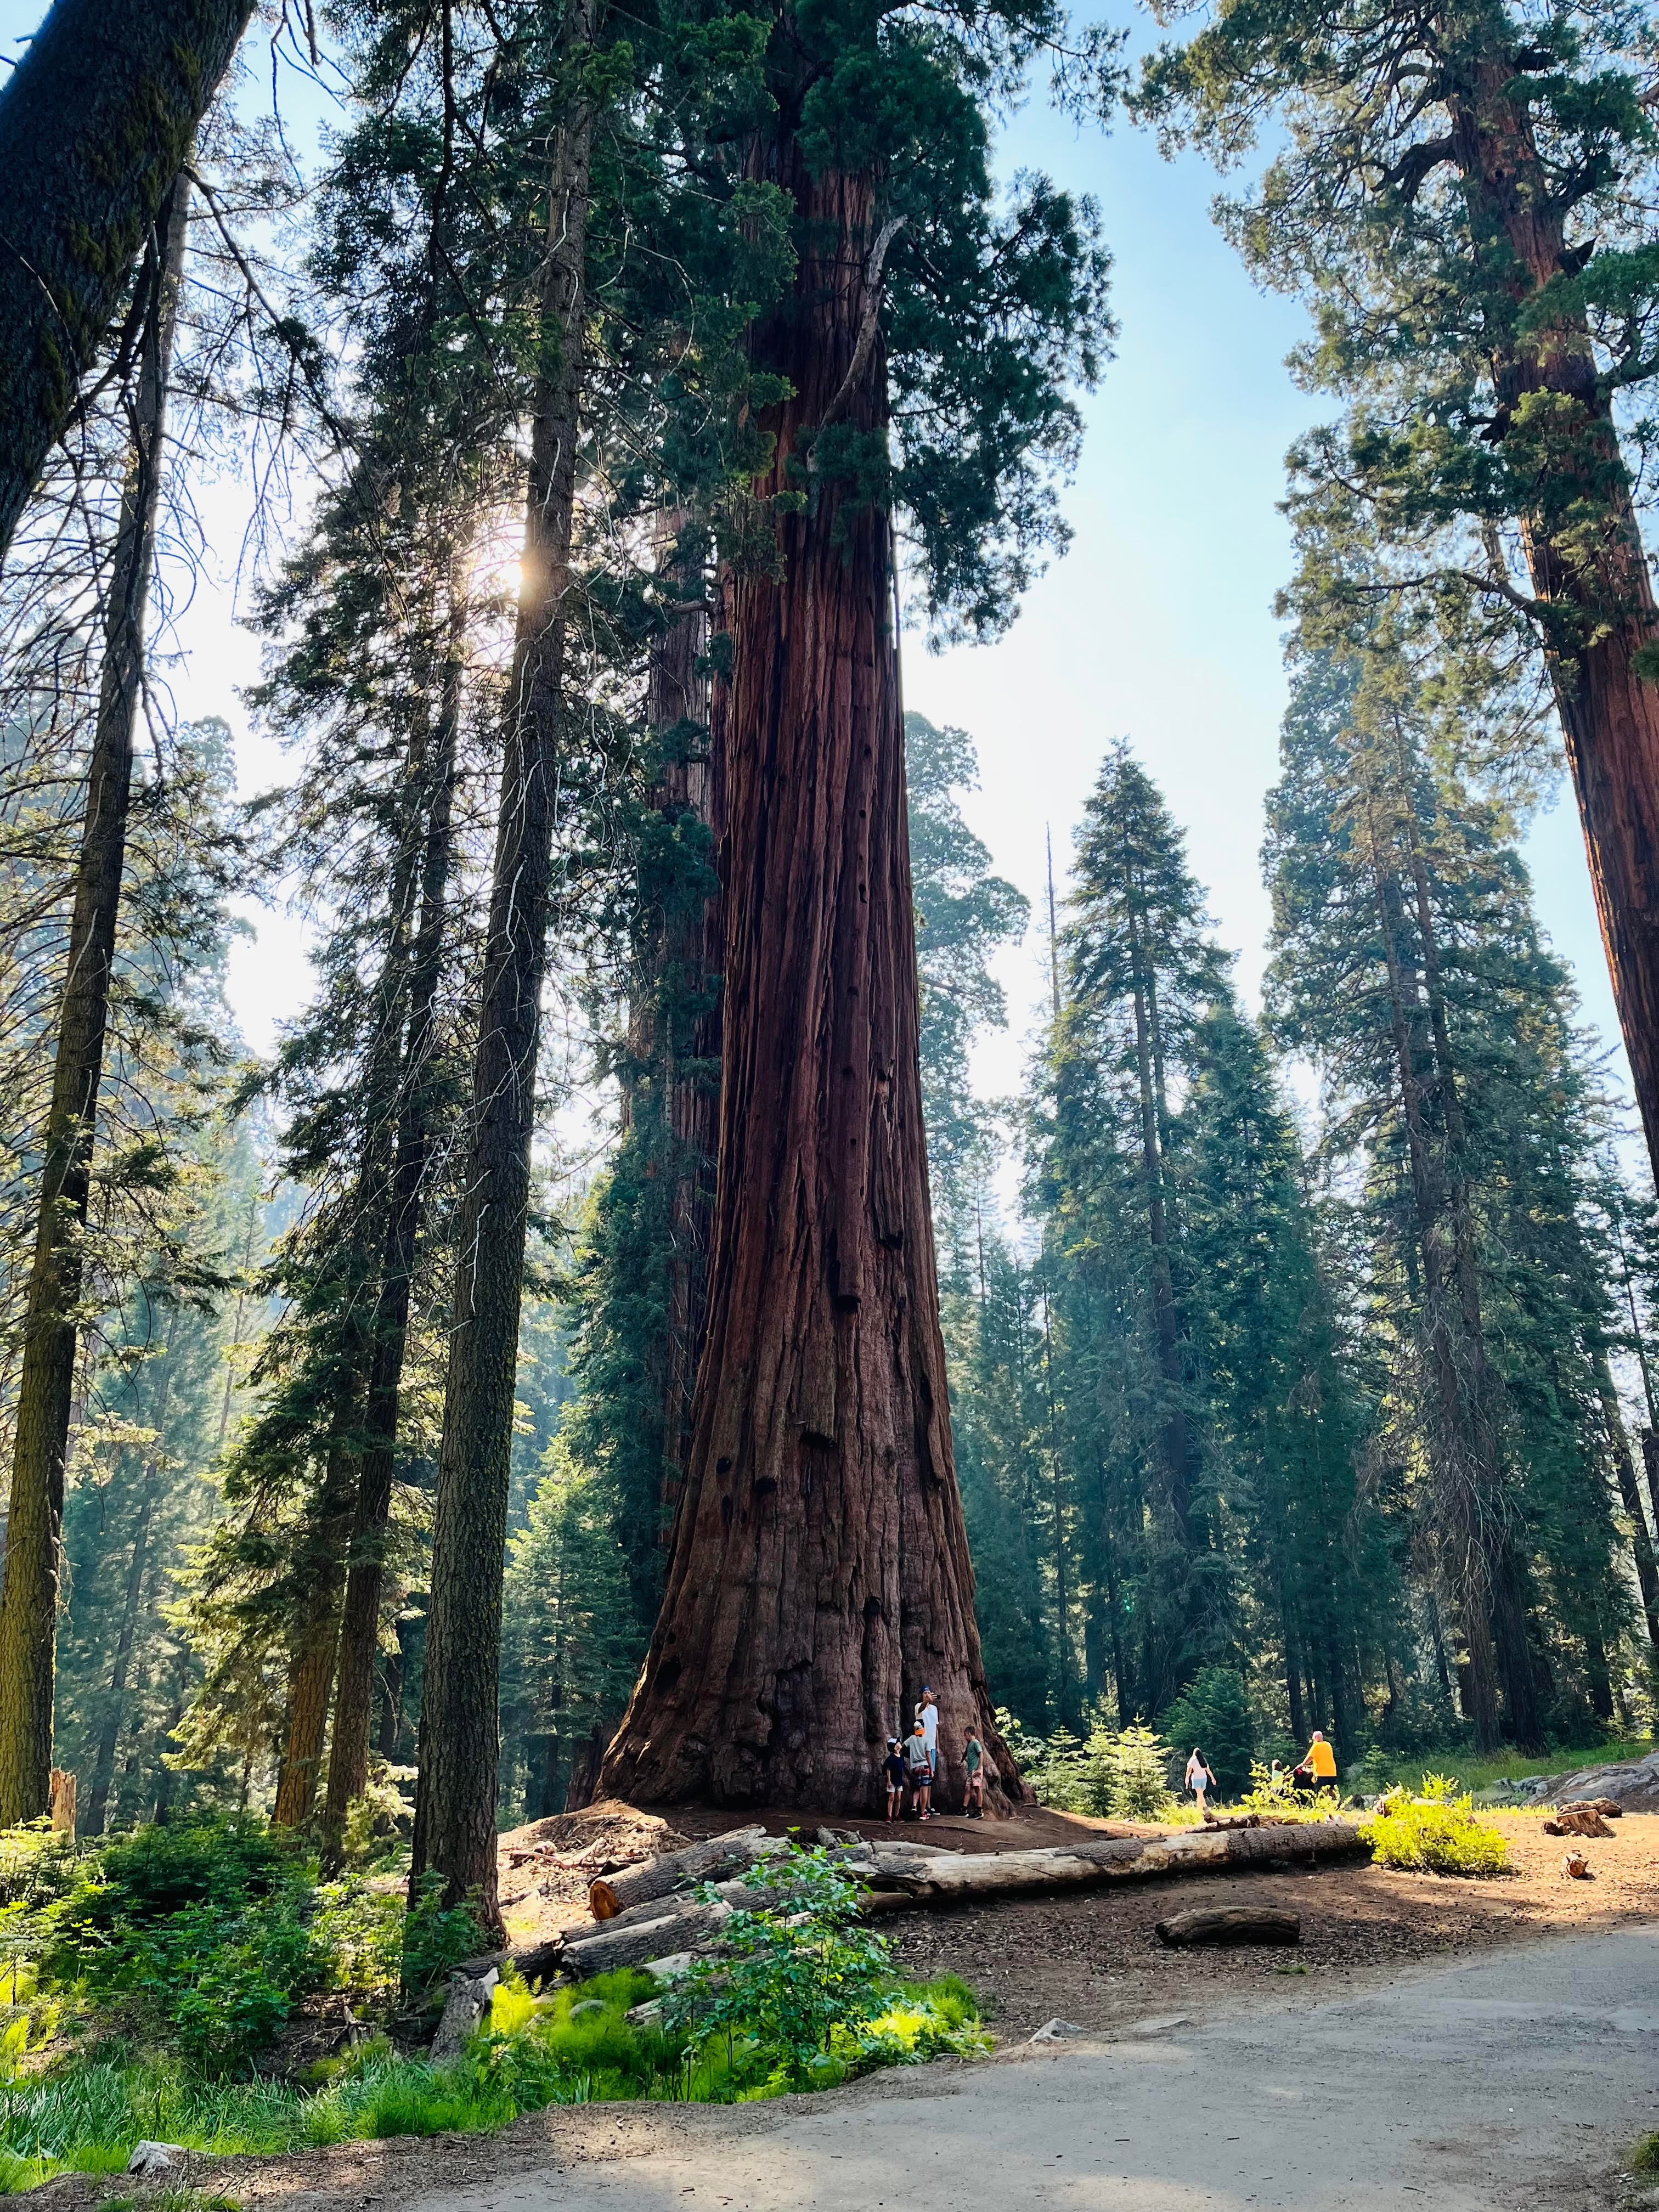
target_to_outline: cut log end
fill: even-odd
[[[1300,1917],[1294,1912],[1264,1906],[1189,1910],[1154,1923],[1157,1938],[1165,1948],[1178,1948],[1200,1945],[1262,1944],[1295,1946],[1300,1942]]]
[[[589,1892],[590,1910],[593,1917],[601,1922],[616,1917],[623,1908],[610,1882],[601,1878],[591,1882]]]

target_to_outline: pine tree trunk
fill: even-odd
[[[36,1237],[27,1296],[0,1618],[0,1828],[47,1811],[64,1478],[82,1286],[80,1236],[85,1226],[125,861],[135,733],[164,440],[167,388],[187,222],[188,188],[181,183],[172,192],[139,285],[147,292],[139,376],[131,410],[131,439],[106,616],[105,649],[57,1031]],[[15,99],[19,69],[0,111]]]
[[[333,1415],[325,1477],[301,1561],[300,1579],[306,1594],[306,1612],[289,1668],[289,1726],[271,1818],[274,1825],[292,1829],[303,1826],[311,1816],[323,1753],[338,1647],[340,1603],[352,1512],[356,1394],[343,1387]]]
[[[123,1601],[122,1615],[95,1754],[91,1790],[82,1832],[89,1839],[103,1833],[121,1730],[125,1718],[127,1687],[148,1558],[149,1533],[160,1477],[157,1456],[153,1454],[147,1464]]]
[[[0,95],[0,562],[52,444],[70,422],[82,378],[95,361],[141,243],[167,225],[163,210],[201,118],[227,68],[253,6],[246,0],[56,0]]]
[[[1451,1048],[1434,914],[1403,734],[1396,718],[1395,730],[1402,823],[1411,868],[1424,981],[1433,1043],[1433,1097],[1444,1133],[1445,1160],[1440,1175],[1451,1222],[1453,1270],[1462,1322],[1460,1349],[1463,1395],[1486,1494],[1486,1538],[1497,1601],[1492,1610],[1496,1653],[1512,1736],[1519,1747],[1533,1753],[1543,1749],[1542,1718],[1537,1698],[1522,1588],[1522,1571],[1506,1508],[1498,1450],[1497,1384],[1486,1358],[1475,1233],[1465,1157],[1465,1129],[1457,1067]]]
[[[777,569],[732,580],[732,670],[725,711],[727,829],[726,979],[718,1186],[705,1347],[696,1387],[693,1446],[664,1601],[642,1676],[604,1765],[601,1790],[635,1800],[878,1809],[884,1748],[927,1682],[939,1692],[944,1801],[963,1787],[958,1745],[975,1724],[1006,1787],[1018,1786],[1011,1758],[994,1735],[973,1607],[973,1579],[952,1461],[921,1104],[915,952],[887,521],[810,471],[807,511],[775,513]],[[865,318],[875,198],[867,178],[830,172],[813,179],[787,133],[768,147],[763,167],[795,198],[804,246],[792,307],[757,335],[758,358],[794,389],[767,417],[777,446],[757,499],[795,490],[804,431],[822,422],[853,366]],[[854,428],[885,428],[885,366],[878,344],[848,399]]]
[[[459,1254],[435,1515],[411,1884],[430,1868],[442,1874],[448,1904],[472,1898],[489,1935],[500,1933],[495,1840],[501,1604],[515,1372],[530,1188],[531,1146],[549,902],[580,403],[584,382],[585,257],[593,116],[583,96],[556,136],[540,313],[541,366],[533,417],[523,577],[504,735],[501,785],[474,1074],[471,1122],[456,1239]],[[592,0],[571,0],[564,29],[568,48],[579,56],[592,39]]]
[[[1424,1117],[1423,1076],[1432,1064],[1414,972],[1408,988],[1399,950],[1405,917],[1398,883],[1382,860],[1372,805],[1366,816],[1374,888],[1389,981],[1391,1024],[1407,1135],[1417,1245],[1423,1268],[1422,1336],[1432,1382],[1438,1529],[1468,1647],[1468,1695],[1479,1750],[1496,1750],[1499,1741],[1497,1667],[1490,1624],[1494,1598],[1486,1498],[1492,1484],[1471,1420],[1452,1316],[1457,1303],[1446,1265],[1443,1190]]]
[[[438,988],[441,975],[453,843],[453,804],[463,690],[466,603],[459,588],[459,564],[452,562],[447,642],[433,757],[419,781],[429,781],[421,871],[419,921],[409,963],[406,1021],[395,1024],[403,1042],[395,1144],[371,1346],[362,1450],[342,1614],[334,1717],[324,1824],[324,1857],[330,1871],[335,1868],[349,1806],[367,1787],[387,1529],[393,1488],[402,1374],[406,1353],[412,1288],[430,1151]]]
[[[1494,362],[1499,434],[1511,435],[1515,410],[1531,395],[1546,392],[1566,405],[1551,418],[1549,457],[1541,465],[1563,524],[1544,511],[1520,518],[1534,593],[1545,609],[1545,643],[1581,817],[1603,941],[1650,1158],[1659,1175],[1659,670],[1638,676],[1636,657],[1659,644],[1659,615],[1623,457],[1583,312],[1565,309],[1522,349]],[[1516,74],[1508,52],[1498,50],[1480,67],[1453,117],[1452,140],[1477,240],[1492,239],[1512,258],[1499,272],[1518,301],[1579,271],[1567,261],[1560,204],[1523,112],[1507,94]],[[1500,10],[1501,40],[1514,34]]]

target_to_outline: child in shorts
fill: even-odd
[[[901,1817],[906,1779],[906,1763],[898,1737],[890,1735],[887,1741],[887,1753],[884,1763],[886,1790],[886,1819],[890,1823]]]

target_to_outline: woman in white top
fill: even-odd
[[[1185,1771],[1185,1784],[1194,1791],[1200,1820],[1206,1817],[1206,1790],[1216,1786],[1214,1775],[1209,1769],[1200,1748],[1194,1746]]]

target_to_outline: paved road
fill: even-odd
[[[1440,2212],[1541,2212],[1609,2202],[1589,2179],[1659,2119],[1659,1927],[1528,1946],[1371,1993],[1277,2013],[1143,2027],[1141,2035],[965,2068],[927,2069],[817,2099],[707,2117],[680,2136],[670,2128],[650,2154],[526,2176],[419,2200],[417,2212],[1235,2212],[1249,2206],[1388,2212],[1432,2205]]]

